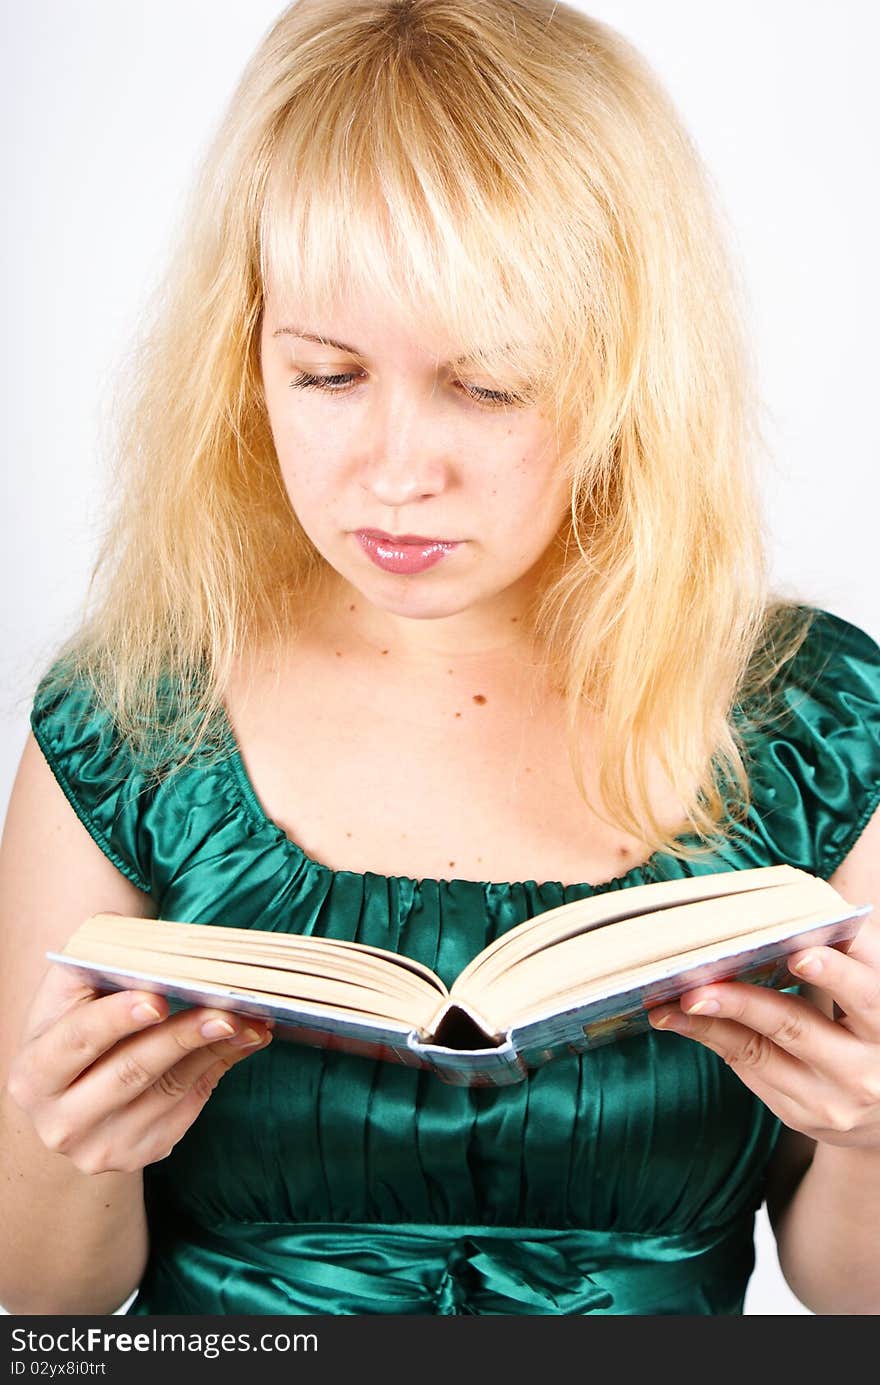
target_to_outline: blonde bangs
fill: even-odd
[[[331,303],[366,289],[383,297],[405,321],[430,326],[468,359],[528,383],[542,396],[559,377],[559,365],[582,330],[583,307],[574,283],[573,224],[558,215],[563,192],[552,172],[563,156],[558,130],[551,131],[538,105],[519,90],[512,105],[510,75],[473,52],[470,32],[453,6],[442,34],[426,32],[407,48],[394,47],[386,27],[369,25],[369,6],[350,7],[350,23],[340,27],[335,53],[325,31],[320,76],[301,83],[290,98],[276,142],[260,218],[260,263],[264,286],[272,285],[285,304],[318,321]],[[573,291],[560,296],[557,286],[566,275]]]

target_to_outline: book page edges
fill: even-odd
[[[446,1011],[447,988],[431,969],[386,949],[339,940],[214,925],[130,918],[112,914],[96,914],[86,921],[65,946],[64,956],[74,955],[80,963],[137,976],[158,978],[171,986],[206,987],[211,994],[262,994],[286,1004],[289,982],[274,970],[287,962],[313,974],[303,981],[306,997],[293,1003],[344,1010],[348,999],[367,1002],[367,996],[337,994],[321,997],[312,964],[321,958],[321,970],[328,979],[319,984],[335,991],[345,971],[350,984],[383,990],[379,978],[404,982],[403,992],[427,984],[420,998],[397,994],[391,1015],[358,1005],[351,1007],[395,1024],[405,1022],[423,1038],[437,1029]],[[658,883],[569,903],[517,925],[467,965],[456,981],[453,992],[475,971],[481,960],[512,939],[539,938],[556,943],[603,923],[682,901],[740,892],[804,877],[804,873],[787,864]],[[181,955],[176,977],[174,956],[168,956],[167,970],[158,950],[168,938],[171,953]],[[246,972],[255,965],[266,968],[262,976]],[[78,934],[82,937],[85,953],[77,951]],[[136,949],[129,960],[123,953],[126,947]],[[213,947],[221,949],[217,958],[210,956]],[[459,1005],[466,998],[455,994]],[[230,948],[224,961],[223,946]]]
[[[801,869],[782,863],[777,865],[708,873],[678,879],[652,882],[571,901],[535,916],[508,930],[478,954],[458,975],[455,985],[464,990],[480,971],[491,977],[516,965],[527,957],[568,939],[615,922],[650,914],[673,906],[793,884],[815,878]],[[482,985],[484,978],[480,977],[476,985]]]
[[[592,1010],[626,1008],[637,996],[639,1010],[664,1003],[695,987],[743,973],[751,962],[761,969],[776,961],[783,963],[789,955],[807,946],[838,945],[851,941],[858,931],[863,918],[871,912],[870,904],[856,907],[849,906],[836,917],[829,918],[827,912],[769,927],[749,939],[738,937],[707,947],[695,949],[664,961],[630,969],[586,986],[578,993],[573,987],[560,1006],[559,999],[523,1012],[499,1031],[487,1020],[489,1032],[504,1040],[512,1039],[515,1045],[527,1038],[529,1031],[543,1024],[561,1022],[568,1017],[586,1018]],[[791,975],[788,985],[798,985],[797,979]]]
[[[138,948],[84,937],[79,951],[76,936],[62,949],[61,956],[75,956],[82,965],[87,963],[99,969],[142,973],[157,976],[170,986],[213,986],[243,994],[265,996],[268,1001],[295,1001],[358,1011],[419,1028],[426,1027],[445,997],[401,968],[352,967],[347,950],[338,954],[338,967],[333,965],[332,951],[321,958],[292,958],[285,969],[241,961],[235,962],[182,954],[165,955],[159,950]]]
[[[187,1006],[208,1006],[262,1019],[272,1018],[279,1022],[294,1023],[299,1020],[317,1025],[325,1024],[336,1030],[344,1028],[364,1035],[389,1036],[404,1040],[413,1031],[411,1025],[352,1009],[284,998],[242,988],[170,980],[158,974],[134,969],[101,967],[92,962],[64,953],[47,952],[46,958],[75,970],[96,989],[118,990],[131,989],[150,991]]]
[[[729,941],[744,949],[771,927],[794,929],[799,920],[833,919],[850,906],[828,882],[805,876],[758,891],[728,891],[721,897],[693,897],[684,902],[618,919],[613,926],[573,934],[526,957],[500,974],[474,975],[464,988],[457,978],[450,991],[454,999],[473,1002],[494,1019],[493,1029],[518,1015],[524,1003],[553,1004],[569,988],[572,977],[600,989],[634,967],[659,966],[697,948],[720,946]]]
[[[450,1014],[459,1008],[496,1040],[495,1048],[458,1049],[412,1039],[407,1042],[432,1065],[442,1079],[455,1085],[504,1085],[520,1080],[531,1070],[564,1053],[576,1054],[649,1029],[648,1011],[698,985],[729,978],[783,988],[799,984],[787,969],[786,957],[803,947],[813,945],[841,945],[851,940],[871,907],[865,904],[829,921],[827,914],[810,924],[801,920],[782,937],[782,926],[765,929],[761,940],[744,947],[742,937],[686,954],[665,963],[634,969],[615,978],[612,987],[568,999],[563,1009],[539,1009],[494,1033],[486,1017],[469,1004],[450,1000],[443,1012]]]
[[[278,1025],[319,1034],[333,1034],[360,1042],[402,1048],[405,1055],[400,1061],[411,1061],[417,1052],[406,1044],[410,1035],[415,1041],[429,1042],[448,1006],[446,998],[427,1025],[418,1026],[389,1017],[340,1005],[284,997],[246,988],[174,979],[147,970],[106,966],[66,953],[46,952],[46,961],[59,963],[77,972],[89,984],[100,990],[145,990],[165,996],[172,1004],[172,1009],[188,1006],[206,1006],[260,1019],[274,1019]],[[346,1047],[341,1041],[336,1047]],[[310,1041],[297,1034],[302,1041]]]
[[[106,943],[116,947],[129,946],[141,951],[150,950],[169,956],[198,957],[206,961],[235,962],[284,967],[286,957],[293,966],[312,956],[345,958],[350,965],[363,966],[365,975],[373,976],[400,973],[418,983],[424,982],[434,991],[445,997],[448,989],[432,969],[402,954],[370,944],[310,935],[161,919],[149,919],[100,913],[88,917],[63,948],[64,953],[75,951],[80,940],[86,942],[92,955]]]

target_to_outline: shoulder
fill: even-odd
[[[66,669],[59,661],[52,665],[37,686],[30,714],[31,730],[48,766],[83,825],[108,858],[138,889],[161,900],[176,875],[193,870],[195,863],[221,856],[245,835],[249,825],[238,782],[230,766],[231,745],[223,716],[210,724],[190,708],[169,677],[161,679],[148,702],[120,717],[115,703],[92,685],[91,681]],[[132,726],[144,735],[127,733]]]
[[[777,857],[829,879],[840,867],[880,805],[880,647],[872,635],[858,625],[831,611],[811,608],[808,630],[795,654],[778,667],[760,704],[746,704],[747,714],[742,724],[745,755],[753,797],[752,823]]]
[[[790,705],[796,705],[812,692],[822,703],[838,702],[854,695],[864,699],[864,709],[875,716],[880,706],[880,646],[871,633],[840,615],[821,608],[801,607],[798,612],[807,625],[805,636],[793,657],[782,664],[775,674],[772,683],[774,692],[788,698]]]
[[[141,891],[150,892],[149,876],[138,845],[138,823],[141,796],[145,787],[121,738],[117,735],[111,714],[99,704],[93,690],[82,680],[66,675],[63,665],[55,663],[41,679],[35,693],[30,713],[30,729],[49,769],[84,827],[116,868]]]

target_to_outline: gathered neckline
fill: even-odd
[[[526,888],[587,891],[598,894],[625,886],[629,881],[640,877],[655,878],[655,866],[658,861],[672,859],[668,852],[658,851],[625,872],[599,884],[582,881],[567,883],[557,880],[489,881],[459,877],[451,878],[388,875],[372,871],[357,871],[331,867],[313,857],[280,826],[265,810],[249,776],[230,717],[221,702],[220,707],[225,745],[242,805],[259,825],[272,831],[281,844],[312,870],[331,878],[366,880],[370,879],[419,888],[423,887],[450,888],[454,886],[468,886],[488,891]],[[685,836],[676,839],[683,842],[690,839]],[[687,868],[687,863],[679,861],[680,866]]]

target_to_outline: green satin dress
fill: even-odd
[[[652,1032],[547,1064],[517,1086],[467,1089],[446,1085],[426,1071],[280,1042],[233,1068],[170,1157],[144,1170],[152,1250],[133,1314],[740,1314],[753,1262],[753,1221],[780,1123],[714,1054],[681,1036]],[[433,967],[448,985],[479,949],[529,916],[593,894],[694,873],[694,868],[665,854],[601,886],[413,879],[332,870],[307,856],[261,809],[227,724],[228,758],[210,768],[189,767],[157,788],[146,788],[81,688],[47,698],[39,685],[31,718],[35,736],[80,819],[116,866],[158,903],[160,917],[352,939],[397,950]],[[787,718],[762,737],[751,768],[754,802],[747,828],[699,871],[788,862],[828,878],[853,846],[880,798],[880,650],[868,634],[823,611],[777,691]]]

